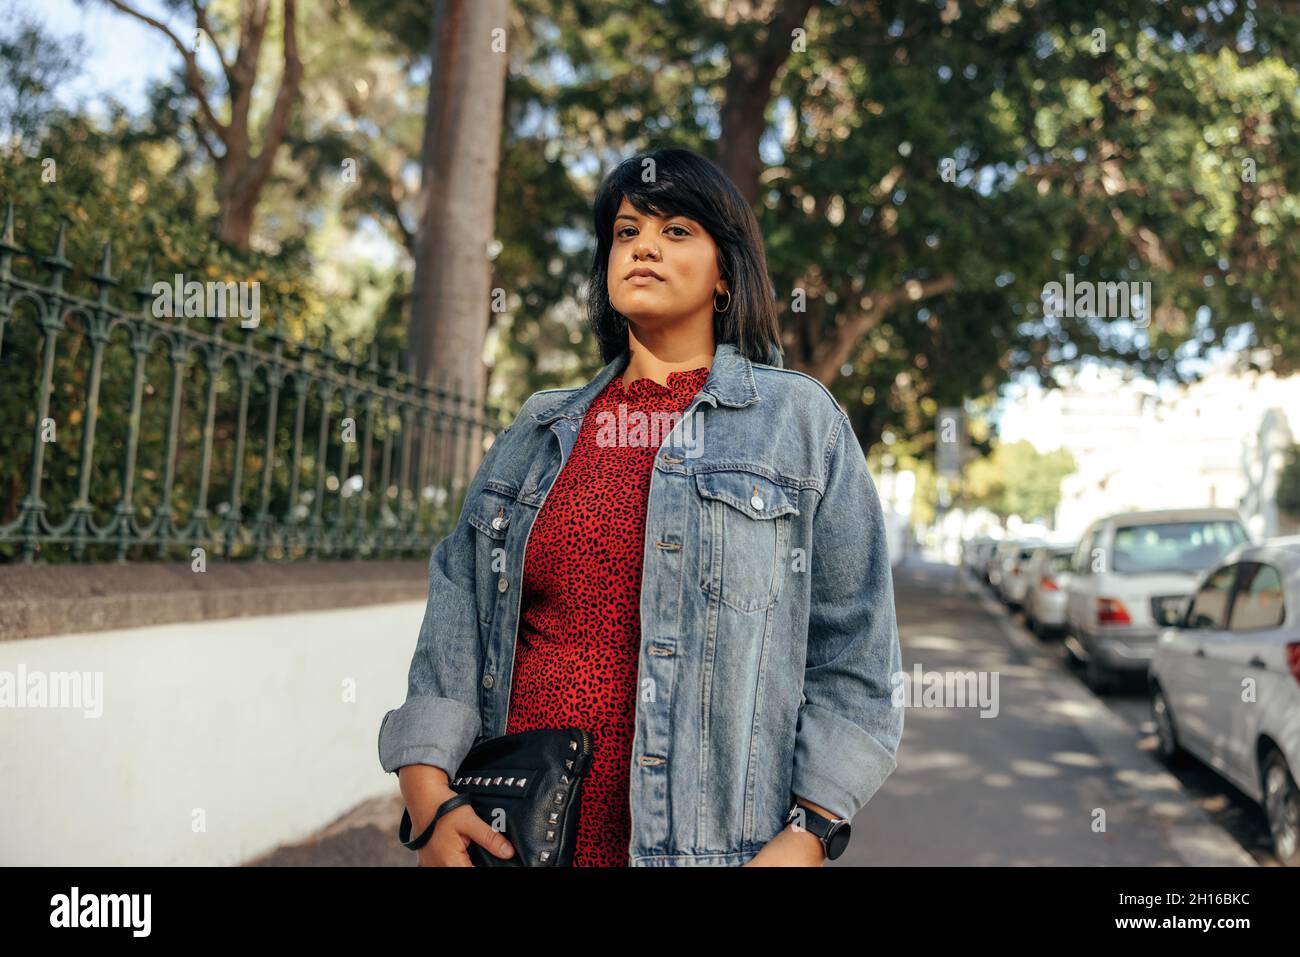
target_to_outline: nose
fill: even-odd
[[[639,243],[634,250],[634,259],[638,260],[648,258],[653,258],[657,259],[658,255],[657,251],[652,253],[649,246],[644,243]]]

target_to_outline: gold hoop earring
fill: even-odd
[[[731,294],[729,290],[725,290],[725,294],[727,298],[726,307],[719,309],[717,306],[717,293],[714,294],[715,311],[721,314],[726,312],[729,308],[731,304]]]

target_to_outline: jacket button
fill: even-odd
[[[494,683],[494,677],[490,674],[485,674],[482,679],[483,687],[489,689],[493,687]]]
[[[760,496],[756,495],[751,497],[750,502],[751,506],[756,510],[762,510],[764,507],[764,501]]]
[[[498,581],[498,591],[503,592],[507,590],[509,586],[507,578],[503,576]]]

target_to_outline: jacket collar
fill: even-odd
[[[760,399],[753,372],[753,364],[731,343],[717,343],[708,377],[699,391],[703,401],[707,401],[715,407],[719,404],[736,408],[744,407]],[[630,360],[630,350],[625,348],[621,354],[609,363],[586,385],[576,391],[558,395],[554,402],[531,415],[538,423],[545,424],[562,417],[581,419],[592,402],[613,379],[624,372]],[[779,350],[773,349],[769,364],[780,367],[782,358]]]

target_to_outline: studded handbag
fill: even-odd
[[[449,785],[459,794],[467,795],[478,816],[501,831],[514,848],[515,854],[503,860],[472,841],[467,851],[475,867],[526,866],[571,866],[575,850],[584,778],[590,769],[593,757],[593,739],[591,733],[576,727],[534,730],[493,737],[472,746]]]

